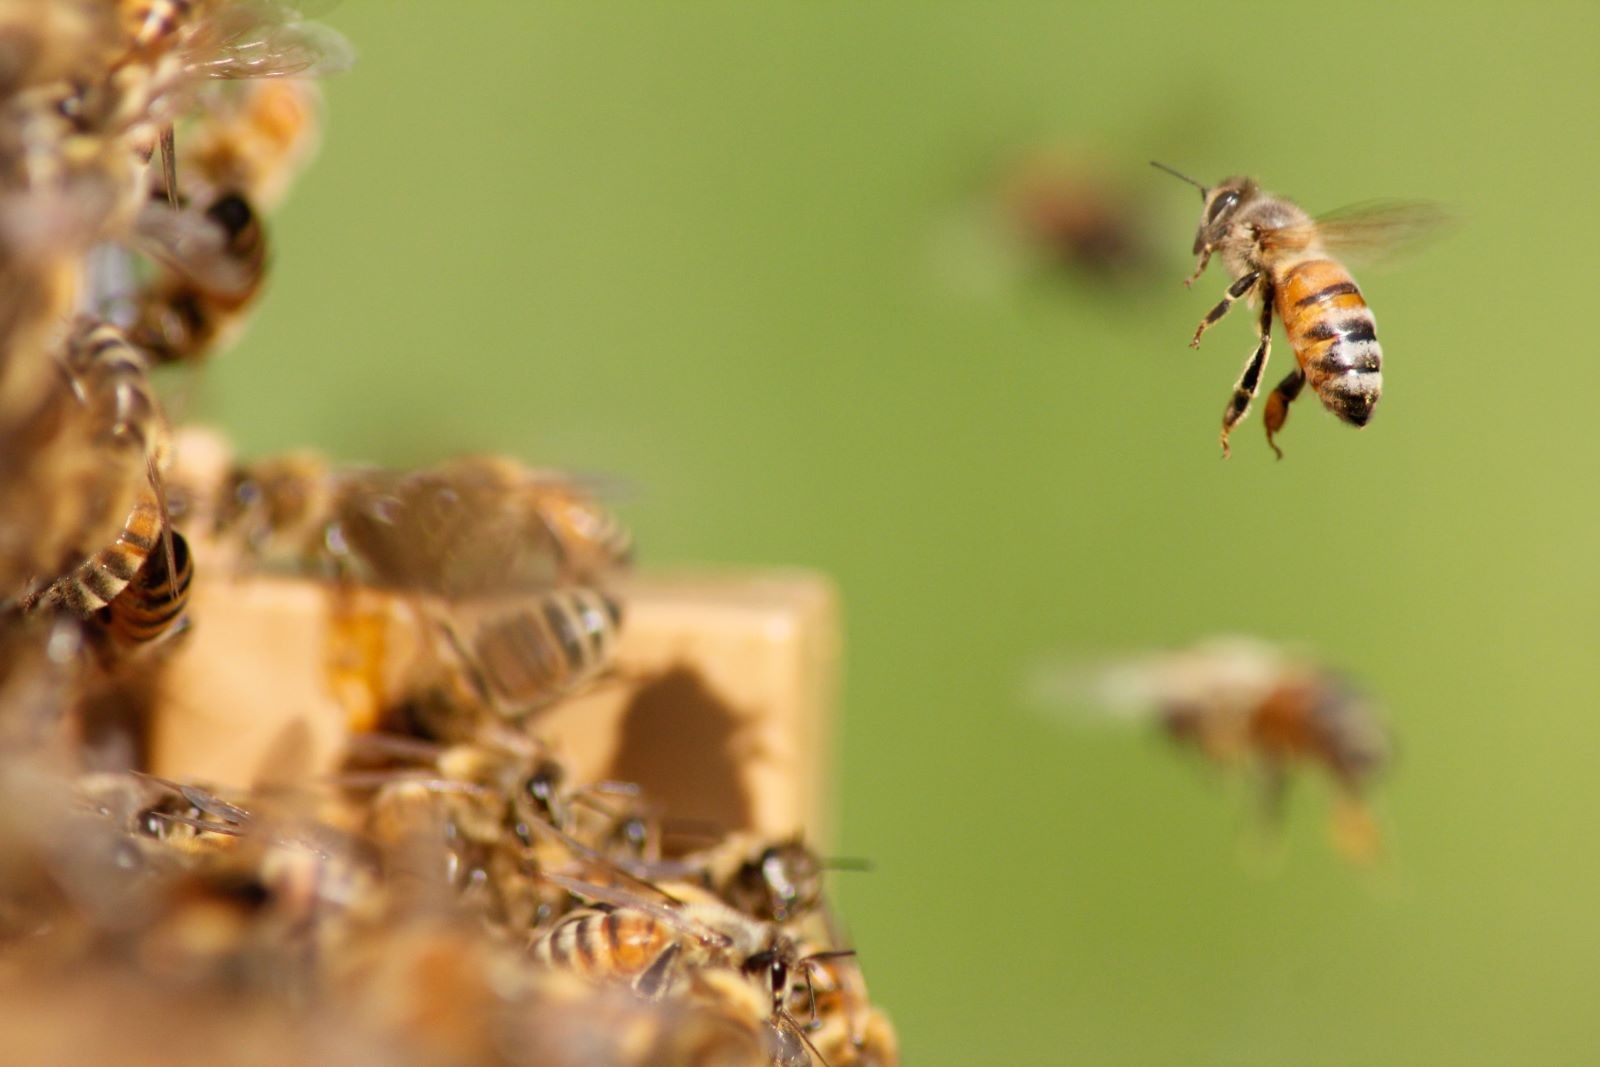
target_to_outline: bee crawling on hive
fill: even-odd
[[[1379,834],[1366,802],[1370,784],[1390,763],[1390,741],[1369,700],[1343,676],[1305,658],[1256,639],[1225,637],[1100,668],[1047,668],[1038,672],[1033,695],[1040,705],[1053,709],[1065,703],[1083,703],[1103,712],[1140,720],[1154,719],[1175,743],[1196,749],[1210,761],[1228,767],[1252,763],[1262,775],[1264,812],[1273,821],[1280,815],[1283,797],[1295,766],[1315,766],[1330,778],[1336,797],[1329,833],[1338,852],[1357,862],[1372,861],[1380,852]]]
[[[1268,359],[1274,311],[1284,326],[1298,365],[1281,380],[1270,394],[1264,419],[1269,446],[1282,458],[1274,439],[1286,421],[1289,407],[1308,383],[1327,408],[1344,421],[1361,428],[1371,419],[1382,389],[1381,354],[1372,313],[1354,279],[1336,255],[1394,248],[1437,230],[1445,219],[1437,207],[1421,203],[1384,203],[1358,206],[1321,218],[1313,218],[1291,200],[1264,191],[1252,177],[1231,177],[1209,188],[1161,163],[1151,164],[1199,188],[1204,207],[1192,250],[1200,259],[1186,286],[1201,277],[1213,254],[1220,254],[1233,282],[1196,330],[1190,347],[1198,347],[1204,331],[1217,323],[1240,297],[1260,308],[1257,345],[1236,385],[1223,417],[1220,439],[1224,459],[1230,454],[1229,435],[1246,414],[1260,387]]]
[[[631,888],[585,883],[551,873],[543,877],[590,904],[553,925],[533,946],[534,959],[549,969],[575,974],[600,984],[619,983],[650,1002],[679,995],[706,997],[708,986],[725,992],[709,994],[725,1005],[741,997],[758,1005],[755,1013],[768,1034],[773,1063],[805,1063],[804,1053],[793,1048],[795,1039],[820,1057],[800,1020],[790,1011],[798,990],[807,989],[812,969],[827,961],[854,955],[850,950],[811,952],[781,924],[761,921],[734,910],[711,894],[692,885],[650,886],[651,895]]]
[[[86,316],[73,323],[60,364],[66,381],[58,403],[66,424],[80,423],[84,432],[80,443],[63,434],[37,445],[42,454],[76,448],[86,449],[81,480],[72,495],[88,505],[63,515],[61,530],[39,529],[39,540],[60,541],[78,561],[32,581],[17,602],[23,612],[55,610],[98,622],[100,631],[121,651],[137,649],[182,632],[192,568],[186,541],[171,528],[162,478],[170,457],[170,434],[151,385],[145,355],[116,327]]]

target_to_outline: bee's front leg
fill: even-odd
[[[1224,297],[1205,317],[1197,328],[1190,344],[1190,348],[1198,348],[1203,333],[1222,318],[1231,308],[1234,302],[1254,288],[1260,278],[1260,271],[1253,270],[1240,277],[1228,289]]]

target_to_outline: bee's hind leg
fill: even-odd
[[[1259,325],[1259,340],[1256,348],[1234,388],[1234,392],[1225,411],[1220,438],[1223,458],[1228,458],[1230,454],[1229,437],[1234,427],[1245,417],[1254,398],[1258,391],[1261,379],[1269,354],[1273,308],[1271,287],[1267,285],[1263,292],[1263,303]]]
[[[1275,434],[1279,432],[1286,421],[1290,405],[1299,395],[1305,383],[1305,377],[1301,368],[1297,367],[1281,380],[1269,396],[1263,416],[1268,443],[1281,461],[1283,453],[1274,440]]]

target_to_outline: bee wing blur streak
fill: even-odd
[[[1309,225],[1268,231],[1262,235],[1265,246],[1274,251],[1295,251],[1318,245],[1325,251],[1359,264],[1382,263],[1418,250],[1447,232],[1453,223],[1453,217],[1439,205],[1428,201],[1382,200],[1352,204],[1319,217]]]

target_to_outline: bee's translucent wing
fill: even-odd
[[[190,68],[206,77],[231,79],[293,76],[320,77],[348,70],[354,63],[354,49],[340,33],[318,23],[301,21],[300,11],[285,5],[259,2],[230,4],[216,11],[190,44]]]
[[[1310,225],[1272,230],[1262,236],[1269,250],[1298,251],[1317,246],[1330,253],[1358,263],[1380,263],[1416,251],[1451,228],[1454,219],[1441,205],[1428,201],[1384,200],[1358,203],[1341,208],[1319,217]]]
[[[1079,726],[1113,722],[1134,723],[1148,721],[1157,716],[1161,694],[1157,673],[1148,658],[1103,658],[1044,660],[1035,664],[1026,672],[1022,687],[1022,701],[1040,716],[1068,725]]]
[[[1116,658],[1046,661],[1035,666],[1027,680],[1024,697],[1042,714],[1062,722],[1112,721],[1143,722],[1158,721],[1176,705],[1200,704],[1219,699],[1236,702],[1271,686],[1284,666],[1287,654],[1275,645],[1250,637],[1222,634],[1185,647]]]

